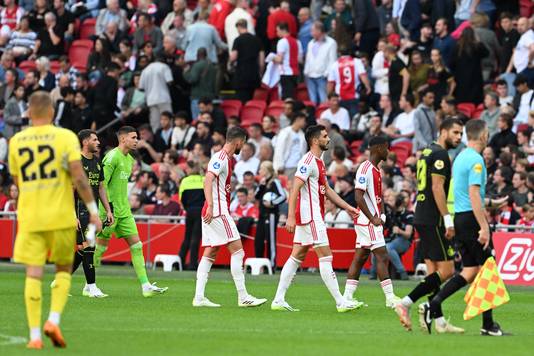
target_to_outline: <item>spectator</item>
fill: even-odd
[[[449,31],[449,24],[446,18],[441,18],[436,21],[435,27],[435,32],[436,34],[434,38],[433,47],[439,51],[447,68],[451,69],[451,66],[453,58],[453,50],[455,47],[455,43],[454,39],[450,36]]]
[[[161,24],[161,29],[164,35],[166,35],[170,32],[173,27],[175,28],[175,21],[176,17],[180,16],[182,20],[184,27],[191,25],[193,20],[193,12],[188,8],[185,0],[173,0],[173,11],[169,12]]]
[[[481,113],[480,119],[485,121],[487,125],[490,138],[497,132],[497,122],[499,115],[500,117],[499,98],[495,92],[488,92],[485,96],[484,101],[484,105],[486,109]]]
[[[325,212],[324,219],[328,228],[348,229],[353,222],[353,220],[348,213],[344,210],[340,208],[329,199],[325,199]]]
[[[186,36],[184,45],[185,53],[185,62],[193,62],[197,60],[197,56],[199,48],[204,48],[207,53],[207,58],[213,63],[217,63],[217,50],[226,50],[228,47],[221,39],[215,28],[206,22],[209,14],[202,11],[198,16],[197,20],[194,24],[187,27]]]
[[[513,118],[508,114],[502,113],[499,117],[497,124],[499,131],[489,140],[489,145],[493,150],[496,156],[499,156],[503,148],[509,145],[518,145],[516,134],[512,132],[513,122]]]
[[[379,22],[380,33],[384,36],[386,24],[392,22],[393,18],[393,5],[394,1],[392,0],[383,0],[380,5],[376,10]]]
[[[142,57],[146,57],[146,63],[143,67],[143,69],[151,63],[155,60],[154,47],[153,43],[151,41],[147,41],[142,44],[142,45],[138,50],[138,65],[141,66],[141,63]],[[142,69],[138,69],[138,70],[142,70]]]
[[[489,185],[487,193],[488,197],[493,198],[500,198],[508,196],[512,193],[513,188],[511,184],[513,173],[512,168],[504,166],[497,168],[493,177],[493,182]]]
[[[8,139],[21,130],[23,126],[28,125],[28,118],[24,116],[27,109],[27,103],[25,100],[25,88],[21,85],[17,85],[14,89],[12,95],[5,105],[3,113],[3,117],[5,125],[3,133],[5,138]]]
[[[177,112],[174,117],[174,126],[171,138],[171,146],[180,153],[180,152],[186,148],[193,137],[195,133],[195,128],[188,123],[189,117],[187,113],[183,111]]]
[[[276,0],[277,1],[273,1],[273,5],[274,10],[270,13],[267,19],[267,37],[271,42],[272,45],[275,42],[277,38],[281,38],[278,34],[278,29],[277,29],[280,24],[285,24],[286,30],[291,37],[295,38],[297,35],[297,23],[295,18],[290,12],[290,5],[289,1],[285,0],[280,1]]]
[[[140,79],[139,88],[145,91],[146,99],[149,110],[150,125],[155,132],[159,127],[159,121],[161,113],[165,111],[172,111],[171,100],[169,86],[173,80],[172,73],[168,65],[167,65],[159,60],[150,64],[142,71]]]
[[[53,90],[60,89],[60,96],[56,102],[55,109],[55,116],[54,121],[55,125],[68,129],[74,132],[75,128],[73,121],[73,111],[75,91],[67,85],[62,87],[57,87]],[[63,78],[67,78],[66,76]]]
[[[389,258],[396,271],[400,276],[400,280],[408,280],[408,276],[404,266],[401,260],[401,255],[405,253],[410,248],[414,230],[413,225],[413,212],[408,210],[406,204],[407,200],[403,193],[400,193],[395,199],[395,207],[393,225],[390,237],[390,241],[386,245],[388,252]]]
[[[18,188],[16,184],[12,184],[9,186],[8,195],[9,200],[5,203],[3,211],[6,212],[15,212],[17,211],[18,203],[19,192]]]
[[[161,137],[161,135],[154,135],[149,124],[144,124],[138,127],[139,137],[139,141],[137,147],[138,152],[143,162],[147,164],[151,164],[155,162],[160,162],[163,156],[163,152],[168,148],[167,146]]]
[[[53,0],[53,11],[56,16],[57,22],[60,29],[59,32],[62,33],[62,38],[68,42],[72,42],[74,35],[74,25],[75,17],[70,11],[65,8],[65,0]]]
[[[465,115],[457,110],[456,104],[456,100],[452,96],[448,96],[443,98],[442,99],[440,105],[441,111],[444,116],[443,119],[446,119],[453,118],[461,120],[462,122],[466,122],[468,119]]]
[[[4,51],[4,52],[0,58],[0,83],[4,81],[5,79],[5,71],[11,68],[15,68],[18,74],[18,78],[23,79],[24,79],[25,75],[25,74],[20,68],[16,68],[14,65],[15,63],[15,59],[12,53],[12,51]]]
[[[255,147],[255,157],[259,159],[259,150],[262,145],[267,144],[271,144],[271,140],[263,135],[262,126],[262,125],[257,123],[253,123],[248,129],[248,138],[249,136],[248,142],[254,145]]]
[[[239,188],[236,193],[237,199],[238,204],[232,207],[230,212],[233,218],[236,220],[243,218],[250,218],[257,219],[259,214],[258,209],[253,203],[248,200],[248,190],[245,188]]]
[[[153,211],[152,215],[159,216],[178,216],[180,211],[180,207],[178,203],[172,200],[171,199],[171,193],[169,189],[166,185],[158,185],[155,196],[157,200],[155,207]]]
[[[225,34],[225,21],[228,15],[234,10],[235,4],[235,0],[220,0],[215,2],[210,12],[209,20],[208,21],[210,25],[214,26],[218,33],[221,38],[224,38]]]
[[[481,63],[482,59],[488,56],[489,52],[485,46],[476,39],[473,29],[468,27],[462,33],[455,49],[454,47],[451,64],[451,70],[455,80],[456,84],[454,95],[458,102],[466,102],[473,103],[477,105],[483,101],[483,85],[482,68]]]
[[[346,166],[350,172],[353,168],[353,164],[351,160],[346,157],[346,151],[344,147],[336,146],[333,150],[331,155],[332,159],[327,171],[327,175],[331,176],[335,175],[336,170],[337,166],[342,165]]]
[[[516,107],[517,111],[517,114],[514,120],[514,130],[521,124],[528,123],[528,116],[530,111],[534,110],[534,90],[529,87],[528,82],[526,77],[520,74],[516,78],[514,81],[514,85],[516,88],[517,94],[520,98],[518,107]]]
[[[234,83],[234,87],[236,91],[237,98],[244,103],[252,99],[254,90],[259,87],[261,82],[260,75],[263,71],[265,57],[260,39],[248,30],[250,24],[244,19],[240,19],[236,21],[235,27],[238,35],[233,39],[230,55],[230,62],[235,62]],[[237,7],[227,20],[232,18],[234,13],[240,9],[243,11],[240,7]],[[244,0],[240,0],[239,4],[244,3]]]
[[[0,12],[0,46],[4,46],[9,40],[14,30],[18,27],[21,20],[24,14],[24,9],[18,6],[16,0],[4,0],[4,6]]]
[[[533,201],[533,193],[527,186],[527,174],[524,172],[516,172],[513,176],[512,183],[514,190],[512,191],[510,196],[513,202],[515,207],[519,208],[524,206],[529,203]]]
[[[322,119],[328,120],[331,124],[335,124],[342,130],[347,132],[350,128],[350,121],[349,112],[344,108],[340,106],[340,99],[338,94],[334,92],[328,95],[329,104],[329,108],[322,113],[320,117]]]
[[[391,45],[388,45],[385,50],[386,58],[390,64],[388,74],[389,96],[393,102],[398,102],[401,95],[404,95],[408,92],[410,83],[410,75],[403,61],[397,57],[397,51],[395,47]]]
[[[428,79],[428,74],[431,67],[428,63],[424,63],[422,55],[418,50],[413,50],[410,56],[410,67],[409,65],[408,70],[410,77],[410,86],[416,93],[421,91],[427,83]]]
[[[421,5],[419,0],[405,0],[404,8],[400,17],[400,26],[402,26],[404,34],[404,37],[408,37],[411,41],[415,41],[419,37],[422,17],[421,14]]]
[[[250,14],[249,9],[248,0],[235,0],[236,5],[232,12],[226,17],[224,24],[224,33],[226,38],[226,42],[228,45],[228,49],[231,50],[234,48],[234,42],[237,37],[241,34],[240,28],[241,26],[245,31],[243,33],[255,34],[254,23],[254,17]],[[241,22],[240,27],[236,25]],[[259,45],[261,49],[261,41]]]
[[[50,60],[46,57],[41,57],[36,60],[36,67],[39,72],[39,85],[46,91],[51,91],[55,86],[55,78],[54,74],[50,70]]]
[[[201,228],[201,211],[205,201],[203,186],[204,186],[204,178],[201,174],[202,170],[198,162],[192,161],[187,161],[185,169],[186,176],[181,180],[179,190],[179,197],[183,207],[186,212],[185,231],[184,239],[179,251],[179,255],[184,265],[189,251],[190,257],[188,267],[191,270],[196,270],[198,263],[198,255],[202,233]]]
[[[255,156],[256,150],[255,145],[248,142],[243,145],[243,147],[241,150],[240,157],[239,161],[235,164],[234,173],[239,183],[242,184],[243,182],[243,174],[250,171],[255,175],[258,171],[260,163],[259,159]]]
[[[44,90],[39,84],[39,72],[36,70],[30,70],[24,78],[23,83],[23,84],[25,88],[25,98],[28,99],[31,94],[36,91],[40,90]]]
[[[57,84],[54,88],[50,93],[51,98],[54,105],[60,100],[63,99],[62,90],[65,88],[70,87],[69,77],[67,75],[63,75],[59,77]]]
[[[93,130],[97,127],[93,117],[92,109],[88,103],[87,93],[84,91],[77,91],[74,98],[74,107],[72,113],[73,118],[72,119],[74,127],[73,131],[78,132],[84,129],[89,129]]]
[[[45,16],[45,23],[46,27],[38,32],[38,34],[35,46],[35,52],[37,56],[45,56],[52,60],[56,59],[64,53],[63,31],[56,21],[56,15],[51,12],[47,12]]]
[[[5,82],[0,83],[0,109],[3,109],[8,101],[12,96],[15,91],[18,82],[17,73],[15,69],[7,69],[5,76]]]
[[[156,197],[157,184],[158,180],[154,172],[142,171],[138,177],[138,181],[134,192],[140,195],[142,204],[155,204],[157,200]]]
[[[136,30],[133,35],[133,43],[135,49],[140,49],[144,43],[149,42],[153,44],[155,53],[161,51],[163,43],[163,35],[160,28],[154,25],[152,17],[147,13],[141,13],[138,17],[138,26]]]
[[[382,125],[384,127],[390,126],[393,123],[395,118],[401,113],[397,108],[396,104],[392,102],[392,100],[389,95],[383,95],[380,97],[379,106]],[[363,131],[366,129],[360,123],[357,128],[361,131]]]
[[[120,8],[119,0],[106,0],[106,8],[100,10],[98,16],[96,20],[95,33],[98,36],[102,35],[105,31],[108,24],[114,23],[118,26],[118,30],[124,33],[128,30],[129,26],[126,10]]]
[[[531,202],[530,204],[527,204],[522,207],[523,212],[523,216],[518,223],[518,225],[520,225],[530,227],[534,227],[534,206]]]
[[[116,63],[111,63],[107,68],[104,76],[100,78],[92,91],[91,90],[92,96],[90,100],[94,115],[94,119],[98,128],[102,127],[115,117],[115,113],[117,106],[118,80],[121,68]]]
[[[534,138],[533,132],[534,132],[533,126],[529,126],[529,127],[523,130],[517,132],[517,138],[519,146],[519,151],[525,154],[527,158],[527,162],[534,163],[534,145],[532,141],[531,143],[531,138]],[[528,115],[534,120],[534,111]]]
[[[217,70],[213,63],[208,59],[206,49],[204,48],[198,48],[197,61],[184,72],[184,78],[191,86],[191,110],[193,119],[197,118],[200,112],[199,105],[199,100],[202,98],[208,98],[213,99],[216,95],[216,80]]]
[[[385,132],[387,133],[389,137],[393,139],[392,145],[398,142],[407,141],[411,142],[414,136],[414,115],[415,111],[414,109],[415,101],[414,96],[410,93],[402,96],[399,102],[400,109],[404,111],[396,116],[392,124],[386,128]]]
[[[168,111],[163,111],[160,116],[160,128],[155,132],[155,136],[160,138],[164,144],[165,149],[163,150],[165,151],[171,147],[171,138],[173,129],[172,124],[173,118],[173,114]]]
[[[104,72],[111,62],[111,56],[109,52],[108,48],[104,42],[105,40],[101,38],[96,38],[94,42],[94,46],[87,60],[86,68],[89,73],[97,71]]]
[[[513,16],[509,13],[505,12],[500,14],[499,28],[496,29],[496,33],[501,49],[498,54],[499,62],[499,73],[505,73],[511,61],[512,56],[515,48],[519,40],[520,36],[518,32],[513,26]]]
[[[176,46],[178,49],[183,51],[185,48],[185,43],[187,32],[187,28],[184,22],[184,15],[179,14],[174,17],[171,29],[165,33],[165,37],[166,36],[169,36],[175,39]]]
[[[56,82],[56,87],[58,84],[60,76],[66,75],[69,80],[69,86],[74,89],[76,89],[76,79],[79,74],[79,72],[76,68],[71,65],[68,56],[64,55],[59,58],[59,67],[60,65],[59,71],[55,74]]]
[[[243,183],[239,186],[242,187],[247,188],[249,200],[253,201],[254,199],[254,192],[256,191],[257,187],[257,186],[254,173],[248,171],[243,174]]]
[[[210,124],[212,129],[217,131],[223,132],[223,137],[226,130],[227,126],[226,118],[223,110],[218,107],[215,107],[211,98],[207,97],[204,97],[199,100],[199,110],[201,115],[208,114],[212,118],[212,122]]]
[[[354,33],[355,31],[354,42],[360,52],[361,51],[366,53],[371,56],[376,47],[380,34],[378,17],[374,3],[370,0],[354,0],[353,3]]]
[[[529,23],[529,19],[522,17],[517,21],[517,30],[521,36],[515,48],[511,63],[515,69],[517,74],[521,74],[525,70],[526,70],[531,62],[531,54],[534,49],[534,30],[530,27]],[[532,76],[526,78],[531,86],[532,84]],[[511,72],[512,69],[510,65],[509,66],[507,72]]]
[[[106,25],[104,32],[99,36],[103,39],[106,46],[110,52],[116,54],[120,52],[120,44],[123,39],[124,34],[120,31],[116,22],[111,22]],[[127,63],[131,57],[127,56],[125,58]]]
[[[437,130],[435,113],[433,109],[434,97],[434,93],[428,90],[422,93],[422,100],[414,113],[414,127],[415,131],[413,145],[413,153],[424,148],[437,138]]]
[[[311,27],[311,34],[312,38],[307,47],[304,69],[305,80],[310,100],[316,105],[326,102],[327,97],[326,93],[327,85],[327,78],[329,69],[335,62],[337,58],[337,44],[332,38],[326,35],[324,25],[320,22],[316,20]]]
[[[280,129],[286,128],[290,124],[290,120],[291,116],[295,114],[294,105],[295,107],[295,102],[292,98],[288,98],[284,100],[283,112],[280,115],[278,119]]]
[[[200,144],[203,151],[209,151],[212,147],[214,143],[212,138],[210,134],[210,126],[206,123],[201,121],[196,124],[196,130],[192,138],[187,147],[188,151],[194,150],[195,144]]]
[[[280,64],[280,80],[282,99],[290,98],[294,98],[299,74],[299,63],[302,59],[302,47],[299,41],[290,34],[287,23],[279,23],[276,27],[277,35],[279,39],[276,49],[276,55],[273,60],[274,63]]]
[[[269,139],[269,143],[268,141],[269,147],[271,144],[270,140],[271,141],[276,134],[274,131],[275,123],[276,125],[276,120],[273,116],[269,115],[265,115],[262,120],[261,129],[262,127],[262,135],[268,139]]]
[[[351,11],[347,4],[345,0],[334,0],[334,7],[332,13],[324,20],[325,30],[327,33],[331,31],[333,27],[333,21],[337,27],[342,27],[347,28],[352,30],[353,26],[354,26]],[[381,2],[384,4],[384,1]]]
[[[142,214],[144,213],[144,210],[140,195],[135,193],[133,193],[129,195],[129,201],[131,210],[133,215]]]
[[[46,29],[45,19],[45,15],[48,11],[48,7],[47,0],[36,0],[33,7],[33,11],[32,9],[29,14],[30,22],[30,27],[34,32],[38,33],[42,30]]]
[[[352,117],[358,112],[358,102],[361,96],[358,90],[361,82],[365,87],[365,97],[371,93],[371,86],[364,66],[362,62],[359,58],[354,58],[350,56],[350,50],[347,48],[339,48],[341,56],[330,68],[328,76],[328,93],[336,92],[341,100],[341,105],[348,110],[350,117]],[[348,130],[348,127],[339,127],[343,130]]]
[[[488,28],[489,24],[489,19],[487,15],[482,13],[474,13],[471,17],[470,22],[471,26],[474,30],[477,39],[485,46],[489,53],[486,57],[482,59],[482,76],[484,81],[488,81],[493,74],[498,71],[498,54],[501,50],[500,46],[494,31],[493,31]]]
[[[432,26],[428,21],[422,24],[419,38],[414,43],[412,49],[419,51],[422,57],[424,63],[431,63],[431,52],[433,44],[433,30]]]
[[[349,156],[349,152],[347,149],[345,140],[341,134],[340,134],[338,129],[336,130],[332,129],[332,125],[330,121],[326,119],[320,119],[317,124],[324,126],[328,134],[330,141],[328,149],[323,153],[323,160],[327,168],[331,164],[332,160],[333,152],[337,147],[341,147],[345,152],[345,156]]]
[[[372,60],[372,77],[374,80],[374,90],[375,94],[384,95],[390,94],[389,93],[388,75],[389,69],[389,63],[386,58],[385,54],[385,50],[387,45],[387,41],[384,37],[378,40],[377,50]]]
[[[496,93],[497,93],[501,109],[511,106],[513,101],[513,96],[509,95],[508,89],[508,85],[506,81],[501,79],[495,82],[496,86]]]
[[[146,102],[146,96],[144,91],[139,88],[141,73],[135,72],[133,75],[133,86],[129,87],[126,91],[121,103],[121,114],[125,121],[129,123],[143,123],[148,121],[148,108]]]
[[[354,181],[354,177],[349,174],[337,177],[337,192],[342,199],[348,204],[352,206],[356,206],[355,194]],[[348,168],[346,171],[348,172]]]
[[[301,7],[298,13],[299,29],[297,37],[301,44],[303,49],[303,55],[306,56],[308,45],[312,38],[311,30],[313,23],[311,16],[310,9],[307,7]]]
[[[382,120],[379,114],[371,117],[369,124],[368,130],[365,131],[362,141],[362,145],[360,147],[360,152],[363,153],[368,149],[368,144],[371,138],[375,136],[380,136],[384,137],[388,139],[387,135],[383,132],[382,127]]]
[[[439,105],[442,98],[453,93],[455,89],[456,84],[451,74],[444,64],[438,49],[432,49],[431,54],[431,65],[428,71],[427,76],[426,85],[421,86],[418,90],[421,91],[428,89],[435,93],[435,104]]]
[[[275,171],[286,176],[290,179],[292,179],[296,171],[298,161],[305,154],[307,146],[306,143],[303,130],[306,125],[306,116],[300,113],[296,113],[291,117],[290,125],[279,132],[273,143],[274,151],[273,164]]]
[[[29,28],[29,24],[30,24],[28,16],[23,16],[20,21],[19,26],[17,30],[12,32],[8,43],[7,44],[6,48],[11,51],[14,57],[20,60],[26,59],[34,54],[36,43],[37,38],[37,34]]]

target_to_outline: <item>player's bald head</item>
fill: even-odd
[[[36,91],[30,96],[29,101],[29,115],[31,120],[40,119],[52,119],[54,110],[53,107],[53,102],[51,97],[49,93],[44,91]]]

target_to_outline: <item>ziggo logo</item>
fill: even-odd
[[[529,282],[534,279],[534,250],[532,246],[534,240],[527,238],[511,238],[506,244],[504,248],[498,265],[499,271],[503,280],[517,280],[521,277],[525,281]]]

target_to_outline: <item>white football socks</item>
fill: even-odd
[[[245,299],[248,295],[245,284],[245,277],[243,269],[243,261],[245,253],[242,248],[238,251],[234,252],[231,256],[231,263],[230,261],[231,272],[236,288],[238,295],[239,300]]]
[[[335,272],[334,273],[332,265],[333,257],[331,256],[319,258],[319,262],[320,274],[325,284],[332,296],[335,300],[337,305],[343,305],[344,299],[340,292]]]
[[[354,293],[355,293],[359,283],[359,280],[351,279],[347,279],[346,282],[345,289],[343,297],[348,300],[352,300],[353,298]]]
[[[40,327],[34,327],[30,328],[30,340],[41,340],[41,331]]]
[[[285,295],[296,273],[302,262],[291,255],[284,265],[282,270],[280,274],[280,279],[274,301],[277,302],[281,302],[285,300]]]
[[[382,281],[381,280],[380,284],[383,290],[386,300],[389,300],[396,296],[393,294],[393,287],[391,279],[386,279]]]
[[[413,302],[409,296],[406,296],[402,298],[401,302],[405,307],[410,308],[413,304]]]
[[[200,300],[204,298],[205,289],[208,279],[209,272],[213,264],[214,260],[205,256],[203,256],[198,266],[197,271],[197,277],[195,295],[195,299]]]

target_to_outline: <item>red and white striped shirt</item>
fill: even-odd
[[[380,170],[376,167],[368,160],[366,160],[357,168],[355,183],[355,189],[364,191],[364,198],[366,205],[373,216],[377,215],[381,216],[382,200],[382,186]],[[369,225],[369,219],[361,212],[355,222],[356,225],[362,225],[366,226]]]
[[[229,209],[231,188],[231,179],[233,168],[235,162],[233,157],[229,157],[225,150],[221,150],[213,155],[210,160],[208,165],[207,172],[212,173],[215,177],[212,184],[213,218],[224,214],[226,215],[230,215]],[[203,217],[208,206],[207,199],[202,210],[202,215]]]
[[[319,221],[324,223],[324,203],[327,183],[325,166],[323,161],[315,156],[312,152],[307,152],[300,160],[297,165],[297,170],[294,177],[301,180],[305,183],[301,188],[297,199],[296,214],[296,225],[305,225],[313,221]]]
[[[347,56],[342,56],[331,66],[328,77],[328,82],[335,82],[335,92],[339,95],[341,100],[348,100],[357,99],[359,96],[357,90],[360,80],[360,75],[366,75],[365,67],[364,66],[360,59]]]
[[[6,8],[8,7],[4,8],[0,11],[0,25],[4,25],[8,26],[11,30],[15,30],[15,29],[20,22],[20,20],[24,14],[24,10],[16,4],[12,9]]]
[[[300,41],[290,36],[287,36],[280,39],[277,44],[277,54],[282,57],[281,70],[280,75],[292,75],[294,76],[299,75],[299,60],[302,56],[303,50]]]

